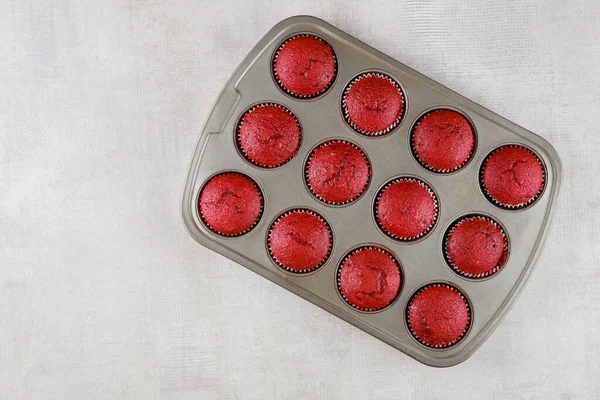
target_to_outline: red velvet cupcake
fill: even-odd
[[[400,264],[390,252],[379,247],[368,246],[360,248],[349,253],[342,261],[338,269],[338,288],[345,301],[351,306],[363,311],[373,311],[380,310],[390,305],[398,296],[401,286],[401,279]]]
[[[376,198],[375,209],[375,218],[381,229],[389,236],[396,240],[407,241],[415,240],[427,234],[433,227],[437,221],[438,209],[437,197],[426,183],[414,178],[397,178],[385,185],[380,191]]]
[[[432,284],[423,287],[415,294],[409,302],[407,309],[407,321],[410,332],[420,343],[432,348],[445,348],[457,344],[466,334],[470,325],[471,313],[469,304],[465,297],[457,288],[444,284]]]
[[[401,121],[405,110],[404,95],[398,83],[388,76],[380,73],[364,73],[355,78],[346,88],[342,101],[343,112],[346,120],[353,129],[362,134],[369,136],[385,135],[395,128]]]
[[[313,271],[324,265],[330,255],[333,243],[333,238],[331,228],[324,218],[312,211],[303,209],[298,209],[286,212],[278,217],[272,225],[269,231],[267,241],[270,256],[277,265],[291,272],[304,273]]]
[[[371,175],[371,169],[369,161],[364,152],[357,146],[350,142],[341,140],[333,140],[324,143],[315,148],[309,156],[305,167],[307,184],[311,193],[321,201],[334,205],[340,205],[349,203],[359,198],[368,187]]]
[[[286,40],[277,51],[274,58],[274,73],[275,79],[281,88],[294,97],[309,98],[317,96],[327,91],[335,80],[337,69],[337,59],[332,47],[325,40],[313,35],[299,35]]]
[[[540,196],[544,187],[545,179],[545,171],[542,162],[534,152],[524,146],[516,145],[505,145],[494,150],[486,157],[481,170],[481,183],[483,191],[490,200],[497,205],[504,208],[521,208],[531,204]]]
[[[471,216],[459,219],[450,228],[445,237],[444,255],[449,265],[460,275],[470,278],[482,278],[490,276],[498,272],[504,265],[508,256],[508,240],[502,228],[496,222],[489,218],[481,216]]]
[[[425,167],[435,172],[450,172],[460,169],[471,159],[475,142],[475,137],[472,127],[466,118],[458,112],[445,109],[440,109],[423,116],[417,123],[412,133],[411,140],[412,151],[419,162]]]
[[[283,165],[291,160],[298,152],[302,139],[301,129],[297,119],[291,111],[282,105],[271,103],[254,106],[244,113],[240,119],[237,130],[237,144],[240,151],[248,161],[258,166],[270,168],[274,168]]]
[[[213,232],[226,236],[239,236],[253,229],[261,218],[263,210],[263,196],[256,183],[250,178],[240,173],[234,172],[225,172],[210,178],[204,185],[199,196],[199,212],[202,222]]]

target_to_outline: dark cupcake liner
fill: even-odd
[[[319,269],[328,262],[332,253],[334,240],[333,235],[333,231],[327,220],[318,213],[306,208],[295,208],[284,212],[277,216],[275,220],[271,224],[267,233],[266,242],[269,256],[274,263],[279,267],[288,272],[299,275],[311,273]],[[320,221],[324,223],[328,230],[330,239],[330,243],[327,255],[320,263],[313,267],[308,269],[300,270],[289,268],[277,259],[273,253],[270,242],[273,228],[281,219],[293,213],[305,213],[317,217]]]
[[[347,140],[339,139],[331,139],[333,140],[328,140],[318,145],[311,150],[304,167],[304,176],[306,185],[310,193],[318,200],[326,204],[334,206],[343,206],[357,201],[368,189],[371,183],[372,171],[371,163],[365,152],[357,145]],[[325,199],[316,193],[309,182],[308,169],[312,158],[316,150],[333,143],[342,143],[350,145],[359,151],[366,161],[370,170],[369,178],[366,184],[359,194],[351,199],[343,202],[332,202]]]
[[[437,349],[445,349],[456,345],[462,341],[466,336],[470,328],[472,320],[472,309],[469,301],[461,290],[451,285],[443,283],[434,283],[421,286],[411,297],[407,305],[405,313],[408,329],[414,339],[423,345],[430,348]],[[469,314],[467,324],[462,333],[458,338],[446,344],[440,345],[433,345],[420,338],[412,328],[409,316],[409,311],[412,304],[417,295],[431,287],[445,287],[459,294],[466,306]]]
[[[239,237],[246,234],[255,228],[261,220],[264,212],[264,195],[260,187],[254,179],[247,175],[242,173],[231,171],[225,171],[216,174],[207,179],[202,185],[198,193],[197,208],[199,219],[205,227],[213,233],[223,237],[232,238]],[[250,180],[251,182],[258,190],[261,202],[261,210],[253,225],[247,229],[237,234],[226,234],[221,232],[210,226],[210,225],[206,220],[201,210],[200,203],[200,199],[207,184],[215,178],[223,175],[238,175]]]
[[[402,177],[393,179],[387,183],[379,191],[376,196],[373,209],[376,223],[380,230],[392,239],[403,242],[409,242],[417,240],[429,234],[436,224],[439,216],[439,203],[438,198],[429,185],[420,179],[409,177]],[[395,235],[385,229],[379,219],[377,207],[381,196],[388,188],[394,184],[402,181],[415,182],[417,183],[426,189],[434,201],[435,213],[432,222],[425,231],[417,235],[410,237],[403,237]]]
[[[445,174],[451,173],[459,170],[466,166],[472,159],[475,151],[477,141],[476,132],[471,122],[462,113],[455,110],[444,108],[440,108],[431,111],[419,117],[416,123],[411,130],[410,137],[410,143],[411,153],[420,165],[428,170],[436,173]],[[460,165],[452,169],[438,169],[434,168],[421,159],[414,145],[414,136],[417,128],[425,118],[434,113],[443,110],[454,111],[462,116],[466,119],[470,126],[473,134],[474,140],[473,146],[472,146],[468,156]]]
[[[461,276],[472,279],[481,279],[493,276],[501,270],[505,265],[508,257],[510,245],[508,237],[505,232],[504,228],[493,219],[480,215],[472,215],[461,218],[453,223],[449,230],[445,233],[444,238],[443,252],[445,261],[455,272]],[[463,223],[475,219],[484,220],[490,222],[496,227],[500,229],[504,242],[504,252],[499,264],[488,271],[480,274],[471,274],[464,271],[453,263],[452,262],[447,251],[449,238],[453,233],[455,229]]]
[[[389,76],[385,74],[377,72],[366,72],[368,73],[363,73],[354,78],[345,88],[342,98],[342,107],[344,118],[348,125],[357,132],[366,136],[373,136],[373,137],[386,135],[396,128],[402,121],[406,113],[406,104],[404,92],[398,82]],[[402,111],[393,124],[392,124],[383,130],[375,132],[368,132],[358,127],[349,117],[349,113],[346,107],[346,97],[352,86],[362,78],[376,76],[387,80],[393,84],[397,89],[400,95],[402,103],[404,104]]]
[[[265,102],[263,103],[259,103],[244,111],[240,117],[236,126],[235,133],[235,140],[237,149],[244,159],[250,163],[261,168],[272,169],[280,167],[290,162],[298,153],[303,141],[303,132],[298,118],[289,108],[281,104],[273,102]],[[240,133],[239,131],[243,123],[246,116],[258,108],[264,107],[267,106],[274,106],[282,109],[293,117],[300,131],[300,139],[297,147],[293,155],[289,157],[284,161],[273,166],[262,164],[252,159],[243,149],[240,139]]]
[[[340,297],[351,307],[362,312],[378,312],[386,309],[395,303],[399,296],[402,290],[403,280],[403,275],[400,263],[394,254],[387,250],[378,246],[361,246],[349,252],[341,259],[338,266],[336,276],[336,284]],[[341,288],[341,275],[345,262],[353,255],[364,250],[376,250],[384,254],[390,258],[398,268],[401,278],[401,282],[396,295],[390,302],[381,308],[373,309],[365,309],[357,306],[347,299]]]
[[[543,162],[536,152],[523,145],[511,144],[500,146],[491,151],[485,158],[481,166],[479,174],[480,177],[479,182],[480,187],[486,198],[495,205],[501,208],[509,210],[517,210],[525,208],[536,202],[542,194],[546,185],[546,174],[547,174],[545,166]],[[505,148],[521,148],[526,150],[534,156],[542,168],[542,184],[535,196],[534,196],[526,202],[517,205],[505,204],[495,199],[488,191],[485,186],[484,179],[484,174],[485,168],[491,156],[500,150]]]
[[[314,34],[297,34],[286,39],[277,49],[272,59],[272,70],[273,78],[279,88],[291,97],[304,100],[312,99],[320,96],[327,92],[332,87],[336,80],[338,71],[338,60],[337,55],[332,45],[324,39]],[[296,93],[288,89],[280,80],[277,73],[276,65],[276,61],[279,55],[279,53],[288,42],[299,37],[312,37],[327,44],[331,49],[334,57],[334,74],[331,80],[324,89],[314,94],[308,95],[304,95]]]

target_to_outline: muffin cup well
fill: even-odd
[[[318,213],[307,208],[293,208],[278,215],[271,223],[267,232],[266,245],[269,256],[273,263],[287,272],[297,275],[309,274],[318,270],[329,261],[334,245],[334,240],[333,231],[328,221]],[[273,253],[270,241],[273,228],[281,219],[295,213],[305,213],[314,216],[325,225],[328,231],[330,242],[327,254],[323,260],[318,264],[310,268],[302,270],[293,269],[288,267],[278,260]]]
[[[391,77],[383,73],[377,72],[366,72],[358,75],[349,82],[343,92],[341,106],[344,118],[347,124],[356,132],[369,137],[383,136],[388,134],[400,125],[406,113],[406,98],[403,90],[398,82]],[[392,83],[396,88],[400,96],[402,104],[403,104],[402,111],[393,123],[384,129],[376,132],[370,132],[360,128],[351,120],[346,104],[346,98],[348,93],[354,84],[364,78],[374,76],[385,79]]]
[[[235,171],[223,171],[212,175],[204,181],[197,193],[196,198],[196,209],[198,218],[204,227],[214,234],[224,238],[235,238],[246,234],[253,230],[261,221],[264,213],[265,200],[263,192],[261,188],[255,180],[249,176],[247,174]],[[253,185],[257,188],[260,198],[260,212],[253,225],[238,234],[226,234],[221,232],[210,226],[210,225],[203,214],[200,205],[200,199],[207,184],[213,179],[219,176],[226,175],[228,174],[238,175],[250,180]]]
[[[279,45],[272,58],[271,63],[271,68],[273,80],[282,91],[291,97],[301,100],[308,100],[316,98],[323,95],[331,89],[337,79],[338,67],[338,60],[336,52],[332,45],[326,40],[321,37],[314,34],[302,33],[304,34],[296,34],[287,38]],[[331,80],[324,89],[310,95],[305,95],[296,93],[288,89],[280,80],[277,73],[276,64],[280,52],[287,43],[299,37],[312,37],[326,44],[331,48],[333,55],[334,72]]]
[[[421,166],[430,171],[441,174],[449,174],[460,170],[469,164],[472,159],[477,147],[477,133],[473,123],[465,114],[460,111],[450,108],[437,108],[427,112],[418,117],[411,130],[409,138],[409,142],[412,155]],[[414,145],[414,138],[417,128],[425,118],[438,111],[452,111],[461,115],[468,123],[470,125],[473,136],[473,144],[467,157],[461,164],[452,169],[437,169],[431,166],[421,159]]]
[[[379,312],[387,309],[395,303],[399,297],[404,285],[404,276],[401,264],[395,255],[390,251],[382,247],[375,245],[361,245],[349,251],[343,256],[338,265],[336,273],[336,286],[339,294],[346,304],[356,310],[367,313]],[[341,276],[344,264],[351,256],[364,250],[376,250],[390,258],[398,269],[400,276],[400,284],[397,292],[393,299],[384,306],[376,309],[368,309],[362,308],[352,303],[343,293],[341,286]]]
[[[382,187],[381,187],[377,193],[373,206],[374,219],[379,229],[387,236],[397,241],[404,242],[412,242],[421,239],[430,233],[437,223],[439,214],[439,204],[438,197],[433,190],[430,185],[420,179],[411,177],[399,177],[389,181]],[[387,189],[394,184],[402,181],[413,182],[417,183],[426,189],[429,194],[432,198],[434,203],[435,211],[431,224],[422,232],[417,235],[409,237],[403,237],[395,235],[387,230],[382,224],[379,219],[377,207],[381,196],[384,192]]]
[[[419,288],[410,298],[407,304],[405,312],[406,324],[411,336],[419,343],[431,349],[443,350],[454,346],[458,344],[467,336],[472,324],[472,309],[470,302],[462,291],[453,285],[439,282],[440,283],[433,283],[427,284]],[[445,287],[459,294],[459,295],[464,302],[468,312],[468,318],[466,326],[460,336],[456,339],[448,343],[441,345],[433,345],[418,337],[418,336],[411,326],[411,321],[409,315],[410,308],[413,302],[418,295],[431,287]]]
[[[310,193],[318,200],[328,205],[335,206],[342,206],[350,204],[360,199],[370,186],[372,175],[372,166],[370,160],[367,155],[359,146],[348,140],[342,139],[331,139],[323,142],[314,147],[310,152],[306,160],[304,168],[304,176],[305,184]],[[369,168],[369,177],[364,187],[359,194],[348,200],[343,202],[338,202],[328,201],[316,193],[309,181],[308,171],[311,160],[315,152],[320,148],[333,143],[342,143],[347,144],[359,151],[367,163]]]
[[[546,168],[540,156],[534,151],[527,146],[516,144],[506,144],[498,147],[489,152],[484,159],[481,165],[479,173],[479,186],[486,199],[498,207],[501,208],[514,211],[524,209],[532,205],[540,198],[544,191],[546,184],[546,174],[547,176]],[[485,186],[484,179],[484,173],[487,163],[492,155],[505,148],[520,148],[528,151],[534,156],[542,168],[542,182],[541,187],[538,191],[535,196],[534,196],[526,202],[515,205],[502,203],[494,198],[488,191]]]
[[[262,103],[258,103],[250,107],[243,112],[239,118],[235,130],[235,143],[238,153],[248,162],[253,165],[261,168],[272,169],[280,167],[290,162],[298,153],[302,144],[303,138],[303,132],[302,127],[298,118],[289,108],[282,104],[274,102],[264,102]],[[277,107],[283,110],[291,116],[292,116],[300,132],[300,137],[297,148],[295,150],[294,154],[289,157],[284,161],[275,165],[268,165],[262,164],[252,159],[243,149],[240,139],[240,129],[246,116],[254,111],[259,107],[272,106]]]
[[[510,247],[509,240],[504,228],[501,225],[491,218],[478,214],[471,215],[468,215],[455,220],[444,235],[443,240],[443,252],[444,258],[449,267],[456,273],[463,277],[476,280],[488,278],[493,276],[499,272],[505,265],[509,255]],[[464,271],[459,267],[452,263],[447,250],[449,238],[457,227],[467,221],[473,220],[475,219],[484,220],[490,222],[494,226],[500,229],[504,242],[504,252],[498,264],[487,272],[479,274],[472,274]]]

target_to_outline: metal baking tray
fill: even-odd
[[[544,244],[556,207],[562,175],[561,163],[557,153],[546,140],[467,99],[367,45],[322,20],[308,16],[295,16],[282,21],[273,27],[250,52],[224,87],[205,123],[190,164],[182,199],[182,215],[187,230],[197,242],[233,260],[361,329],[425,364],[438,367],[452,366],[466,360],[488,338],[514,303],[531,274]],[[359,200],[347,207],[333,207],[316,200],[304,184],[304,163],[311,148],[328,138],[348,139],[362,147],[372,161],[371,185]],[[352,308],[340,297],[336,284],[336,273],[339,262],[350,249],[369,243],[376,243],[393,251],[400,260],[403,270],[403,288],[396,301],[383,311],[367,313]],[[265,244],[270,222],[283,211],[292,208],[309,208],[322,214],[332,227],[335,241],[330,258],[315,274],[294,275],[276,266],[270,259]],[[302,145],[296,157],[282,167],[270,169],[256,167],[241,157],[236,148],[234,133],[239,116],[252,104],[274,102],[283,104],[293,111],[301,122],[303,130]],[[443,258],[442,244],[446,230],[457,217],[473,213],[491,216],[502,224],[510,239],[510,255],[503,269],[491,278],[477,281],[463,278],[450,269]],[[479,185],[478,172],[484,157],[497,146],[512,143],[526,145],[540,156],[546,168],[546,180],[543,194],[532,206],[521,210],[508,210],[497,207],[486,199]],[[428,171],[415,160],[409,147],[409,134],[413,124],[425,111],[439,107],[458,109],[470,119],[476,131],[477,147],[471,162],[456,173],[443,175]],[[381,233],[373,219],[373,202],[378,189],[387,181],[401,174],[417,177],[432,185],[440,200],[438,221],[433,231],[421,241],[400,243]],[[439,350],[427,347],[416,341],[407,329],[405,312],[409,299],[418,288],[433,281],[449,283],[461,289],[470,300],[472,316],[469,333],[455,346]],[[229,238],[215,234],[205,227],[199,218],[197,206],[199,190],[208,178],[221,171],[236,171],[245,173],[257,182],[264,194],[264,212],[257,226],[245,235]],[[315,34],[330,42],[337,56],[338,66],[336,81],[326,94],[310,100],[297,99],[284,93],[274,81],[272,74],[272,56],[284,39],[299,33]],[[346,124],[341,109],[342,92],[351,78],[364,71],[380,71],[400,81],[406,97],[406,109],[402,124],[392,133],[383,137],[369,137],[358,134]]]

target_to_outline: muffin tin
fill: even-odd
[[[239,66],[219,96],[205,124],[191,162],[183,193],[182,212],[185,225],[192,237],[201,244],[237,262],[398,349],[425,364],[440,367],[455,365],[467,359],[488,337],[512,306],[530,276],[545,241],[555,209],[562,175],[560,159],[550,144],[540,137],[510,122],[396,61],[321,20],[307,16],[298,16],[281,21],[265,35]],[[283,105],[292,112],[302,129],[301,143],[296,155],[278,167],[265,168],[248,161],[236,145],[238,125],[243,114],[254,106],[267,103]],[[250,177],[262,191],[263,208],[258,222],[242,235],[222,236],[208,227],[198,213],[199,194],[209,178],[224,172],[237,172]],[[480,184],[481,165],[494,149],[508,144],[528,147],[539,157],[545,169],[543,190],[532,203],[517,208],[503,208],[490,201]],[[343,141],[358,146],[368,159],[372,171],[367,188],[350,202],[330,204],[314,196],[306,182],[306,164],[311,151],[327,141]],[[447,173],[438,173],[421,164],[411,151],[411,134],[414,126],[425,114],[438,109],[454,110],[466,117],[476,133],[472,157],[460,169]],[[385,307],[376,311],[358,309],[347,303],[338,288],[338,273],[342,262],[354,249],[379,247],[397,259],[402,278],[398,295]],[[273,261],[267,244],[270,227],[277,218],[290,210],[301,210],[321,216],[331,229],[333,242],[325,263],[303,274],[286,270]],[[282,89],[274,77],[272,60],[283,42],[297,35],[315,35],[331,45],[336,56],[336,78],[327,90],[315,97],[296,97]],[[496,221],[508,238],[507,254],[499,271],[477,279],[460,274],[452,269],[444,253],[448,232],[456,221],[473,215]],[[441,348],[423,345],[411,332],[407,325],[408,305],[419,290],[434,285],[454,288],[462,294],[470,310],[468,327],[463,336],[452,345]],[[384,134],[369,136],[357,132],[349,123],[343,111],[344,90],[361,74],[376,74],[389,77],[398,83],[404,97],[404,105],[400,122]],[[408,241],[399,240],[387,234],[378,226],[375,214],[377,195],[389,183],[400,179],[420,182],[430,188],[437,201],[437,212],[434,224],[426,233]]]

